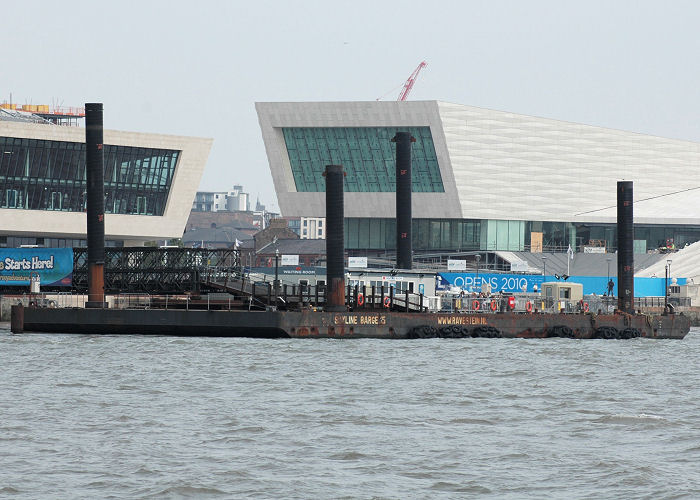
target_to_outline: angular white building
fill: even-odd
[[[700,175],[700,144],[574,123],[436,101],[374,102],[351,102],[256,103],[257,111],[282,216],[324,217],[324,165],[341,163],[345,168],[346,246],[350,249],[384,251],[395,247],[395,184],[394,147],[390,140],[397,131],[410,131],[416,140],[413,146],[413,246],[416,251],[469,250],[558,251],[606,246],[608,251],[616,249],[616,181],[634,180],[636,251],[643,252],[673,242],[677,247],[700,239]]]
[[[0,227],[0,246],[9,247],[32,245],[51,247],[85,246],[86,226],[85,128],[38,123],[25,119],[16,119],[7,112],[0,117],[0,217],[4,222]],[[146,241],[181,237],[212,145],[212,139],[104,130],[105,188],[105,238],[107,246],[122,246],[141,245]]]

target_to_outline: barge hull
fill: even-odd
[[[398,339],[432,337],[472,337],[493,336],[507,338],[529,338],[566,337],[583,339],[601,337],[603,332],[635,332],[635,336],[650,338],[683,339],[690,329],[690,319],[682,314],[657,315],[535,314],[506,313],[486,314],[445,314],[386,312],[247,311],[200,311],[149,309],[56,309],[13,306],[11,328],[14,333],[53,333],[141,335],[210,336],[214,337],[373,338]]]

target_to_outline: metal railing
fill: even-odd
[[[410,290],[397,290],[393,287],[377,286],[355,285],[354,287],[348,286],[346,292],[346,304],[354,310],[374,310],[379,309],[409,312],[428,312],[428,302],[423,294],[411,292]]]
[[[439,297],[440,305],[430,310],[429,305],[436,299],[406,290],[397,290],[392,286],[346,286],[345,295],[348,310],[415,312],[441,312],[471,314],[492,314],[505,312],[526,313],[542,312],[571,314],[585,312],[611,315],[617,308],[617,298],[605,296],[587,296],[578,301],[543,297],[536,293],[514,295],[496,294],[488,297],[443,295]],[[109,294],[104,298],[105,307],[117,309],[244,310],[257,310],[278,309],[283,310],[324,309],[327,289],[325,285],[308,285],[296,283],[281,283],[277,291],[272,281],[251,282],[246,290],[236,293],[184,294],[165,294],[133,293]],[[87,294],[64,292],[52,293],[5,295],[2,300],[9,305],[21,304],[27,307],[56,308],[84,308],[87,301]],[[634,309],[664,308],[666,297],[636,297]],[[677,307],[691,307],[691,299],[687,297],[670,297],[667,302]]]

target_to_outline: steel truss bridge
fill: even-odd
[[[204,277],[214,274],[222,276],[237,275],[240,271],[240,252],[236,249],[163,248],[149,247],[130,247],[126,248],[105,248],[104,276],[106,293],[131,293],[174,294],[190,292],[198,293],[208,288]],[[74,248],[73,279],[73,291],[86,293],[88,284],[87,248]]]

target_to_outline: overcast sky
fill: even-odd
[[[105,128],[214,138],[214,143],[199,190],[225,190],[238,183],[273,210],[277,204],[254,105],[255,101],[316,101],[397,99],[401,85],[422,60],[428,61],[411,92],[409,100],[439,100],[700,142],[700,2],[694,1],[445,1],[205,1],[27,1],[3,2],[0,35],[3,56],[0,99],[19,103],[81,105],[86,102],[104,102]]]

